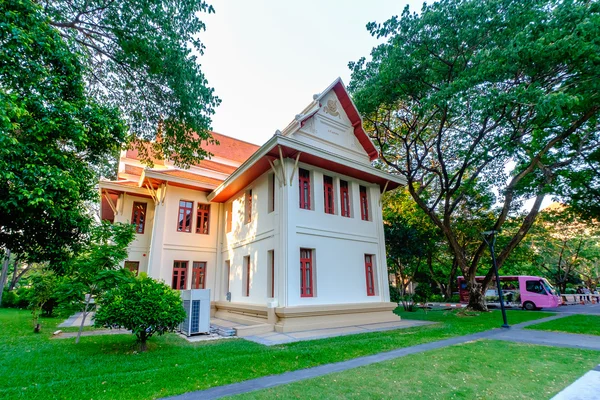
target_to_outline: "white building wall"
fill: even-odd
[[[312,191],[311,202],[311,210],[299,209],[298,179],[294,178],[291,185],[286,188],[289,199],[287,259],[288,269],[287,292],[287,306],[339,304],[388,301],[389,297],[386,279],[385,251],[382,245],[384,241],[381,214],[379,210],[379,186],[300,163],[299,167],[310,171]],[[314,297],[300,297],[300,248],[313,249],[314,287]],[[350,186],[352,214],[350,218],[340,216],[339,179],[348,181]],[[335,214],[326,214],[324,210],[323,175],[333,176],[334,183]],[[375,296],[367,296],[364,254],[374,255],[376,274]],[[362,221],[359,206],[359,184],[368,188],[370,215],[370,221]],[[288,166],[290,173],[294,163],[289,162]]]
[[[154,225],[154,220],[155,208],[154,201],[150,198],[132,195],[133,194],[124,194],[119,197],[116,206],[117,210],[122,210],[115,214],[114,222],[130,224],[131,222],[133,206],[133,202],[146,203],[146,213],[144,233],[142,234],[136,233],[132,242],[128,248],[128,257],[127,261],[134,261],[139,262],[139,272],[147,272],[151,238]]]
[[[221,258],[222,267],[229,259],[230,269],[229,278],[223,273],[223,279],[229,279],[229,287],[232,302],[260,305],[266,305],[270,287],[268,277],[268,251],[273,250],[278,256],[279,228],[278,223],[280,212],[280,190],[279,183],[275,181],[275,211],[268,212],[269,196],[269,171],[261,176],[248,186],[233,196],[231,200],[223,205],[224,210],[229,210],[229,203],[231,203],[232,221],[231,232],[223,232],[223,252]],[[252,218],[248,224],[245,220],[245,203],[246,193],[252,189]],[[249,296],[246,296],[246,277],[244,257],[250,256],[251,263]],[[226,293],[222,291],[219,300],[225,300]],[[221,284],[222,289],[227,286],[225,282]],[[221,216],[226,219],[226,211]],[[278,264],[276,260],[276,269]]]

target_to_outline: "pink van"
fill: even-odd
[[[503,295],[505,302],[520,304],[521,307],[527,310],[532,310],[544,308],[551,308],[558,307],[562,302],[561,298],[551,285],[545,278],[536,276],[501,276],[500,279],[502,286]],[[461,303],[468,303],[468,292],[466,286],[466,282],[461,275],[458,279],[458,284],[460,299]],[[490,291],[496,289],[495,279],[489,286]],[[476,281],[483,281],[484,276],[477,276]]]

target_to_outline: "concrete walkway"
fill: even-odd
[[[378,323],[337,328],[313,329],[315,330],[283,333],[275,332],[271,332],[250,336],[244,337],[244,339],[268,346],[277,345],[301,341],[313,340],[341,336],[356,334],[409,328],[419,326],[435,324],[435,322],[410,320],[401,320],[394,322]]]
[[[597,367],[583,375],[583,376],[555,396],[550,400],[600,400],[600,364]]]
[[[563,347],[590,349],[600,351],[600,340],[596,337],[589,338],[585,335],[564,334],[560,333],[522,330],[524,327],[564,317],[566,315],[556,315],[549,317],[517,324],[508,329],[501,328],[469,335],[451,338],[439,341],[427,343],[349,360],[281,374],[263,377],[185,394],[168,398],[178,400],[215,399],[269,388],[342,371],[385,361],[409,355],[481,339],[497,339],[525,343]],[[600,380],[596,379],[596,375],[587,378],[588,373],[581,378],[585,387],[594,393],[600,394]],[[560,397],[559,400],[578,400],[580,397]],[[580,399],[596,399],[588,396]]]

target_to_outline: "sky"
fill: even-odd
[[[199,60],[208,82],[222,101],[212,119],[213,131],[260,145],[267,141],[277,129],[281,130],[312,101],[312,96],[324,90],[339,76],[347,86],[351,78],[347,63],[369,55],[372,48],[383,41],[371,37],[365,26],[369,21],[383,22],[394,15],[400,15],[407,3],[412,11],[420,11],[423,0],[373,0],[369,1],[315,0],[292,1],[258,0],[208,0],[217,12],[201,15],[207,30],[199,37],[207,48]]]

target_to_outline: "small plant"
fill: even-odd
[[[140,276],[107,292],[98,302],[99,308],[95,316],[95,326],[100,326],[112,328],[124,328],[132,331],[140,343],[142,352],[147,350],[146,341],[155,334],[160,335],[173,331],[184,321],[186,315],[179,292],[172,289],[164,283],[157,281],[141,273]]]

